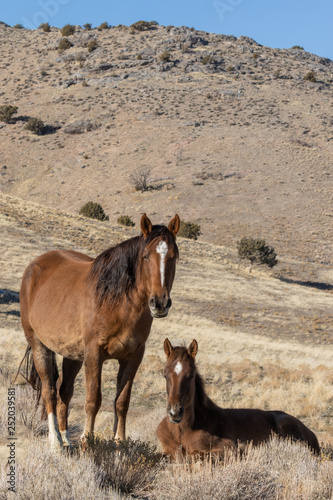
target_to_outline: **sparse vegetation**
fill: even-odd
[[[84,29],[88,31],[92,29],[92,23],[85,23],[83,26]]]
[[[249,238],[243,237],[237,244],[238,254],[241,259],[245,259],[249,260],[251,264],[250,271],[255,264],[266,265],[271,268],[278,264],[277,255],[273,247],[269,246],[264,239],[259,239]]]
[[[109,217],[105,214],[104,210],[100,204],[96,202],[89,201],[84,205],[80,208],[79,214],[84,216],[85,217],[96,219],[102,221],[108,221]]]
[[[131,28],[136,30],[139,31],[145,31],[151,29],[159,24],[155,21],[151,21],[149,22],[141,20],[131,25]]]
[[[27,122],[25,126],[26,129],[33,133],[37,135],[43,135],[45,131],[45,127],[44,123],[41,119],[34,117],[30,117]]]
[[[304,48],[303,47],[298,45],[295,45],[291,47],[292,49],[299,50],[304,50]]]
[[[90,53],[97,49],[98,45],[98,44],[97,40],[92,40],[88,43],[87,48],[89,53]]]
[[[171,57],[171,55],[169,51],[164,51],[163,53],[159,54],[159,57],[158,55],[160,61],[163,62],[169,62]]]
[[[105,30],[110,29],[110,26],[108,22],[104,22],[102,23],[98,26],[98,30]]]
[[[51,28],[48,22],[44,23],[41,23],[38,28],[38,29],[42,29],[45,32],[50,32],[51,30]]]
[[[203,57],[201,61],[202,63],[202,64],[206,65],[211,64],[215,64],[215,58],[211,55],[207,55]]]
[[[22,24],[18,23],[14,25],[13,28],[18,29],[24,29],[24,26]]]
[[[312,70],[305,74],[304,79],[304,80],[312,82],[316,82],[317,81],[316,76],[316,75],[315,71]]]
[[[178,235],[185,238],[197,240],[201,233],[201,229],[200,225],[196,224],[197,223],[181,221],[180,225],[180,229]]]
[[[65,37],[73,35],[75,32],[75,26],[70,24],[66,24],[60,31],[62,36]]]
[[[161,455],[156,453],[156,448],[147,443],[139,441],[134,441],[129,438],[118,443],[114,439],[104,440],[97,437],[88,441],[88,456],[91,456],[98,468],[101,480],[101,487],[107,489],[111,487],[116,491],[126,494],[139,494],[152,488],[153,483],[157,474],[161,469]]]
[[[63,51],[68,49],[73,46],[72,45],[72,44],[68,38],[62,38],[59,43],[58,49],[60,50],[58,51]]]
[[[18,108],[17,106],[9,105],[1,105],[0,108],[0,121],[8,123],[10,123],[11,120],[14,114],[16,114],[18,110]]]
[[[130,182],[134,187],[136,191],[140,191],[143,192],[148,190],[149,188],[149,183],[148,181],[151,169],[147,168],[141,168],[133,172],[130,176]]]
[[[117,220],[118,224],[123,225],[129,227],[134,227],[135,225],[135,224],[131,218],[127,215],[120,215]]]

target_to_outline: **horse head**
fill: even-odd
[[[167,397],[167,412],[169,419],[172,423],[180,423],[183,417],[186,405],[193,402],[195,387],[195,378],[196,370],[194,361],[198,350],[197,340],[193,340],[189,347],[173,347],[168,339],[164,340],[164,350],[167,357],[167,361],[164,373],[166,379]]]
[[[178,248],[176,244],[176,234],[179,232],[180,222],[179,216],[176,214],[170,222],[168,227],[162,226],[153,226],[148,217],[144,214],[141,219],[141,230],[144,238],[145,244],[142,254],[142,261],[141,274],[148,297],[148,304],[151,314],[155,318],[161,318],[166,317],[171,306],[172,302],[170,297],[170,293],[174,279],[176,266],[176,261],[178,257]]]

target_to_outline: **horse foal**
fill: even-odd
[[[206,394],[203,380],[196,369],[195,360],[198,349],[198,343],[194,339],[189,347],[173,347],[167,338],[164,343],[164,349],[167,359],[164,372],[166,380],[167,396],[167,416],[160,423],[157,429],[157,436],[163,448],[164,453],[174,459],[183,455],[198,455],[208,453],[223,455],[227,448],[244,450],[251,441],[256,445],[269,439],[273,432],[284,438],[305,441],[314,452],[319,454],[320,450],[319,444],[315,434],[296,418],[281,411],[264,411],[256,409],[223,409],[217,406]]]

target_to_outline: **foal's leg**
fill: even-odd
[[[81,436],[81,440],[84,441],[88,435],[93,433],[94,429],[95,419],[101,405],[102,400],[101,387],[101,375],[103,360],[97,348],[93,349],[91,346],[86,349],[84,362],[85,366],[86,386],[86,400],[85,405],[86,419],[85,428]]]
[[[30,339],[33,355],[34,364],[37,372],[41,380],[42,385],[42,389],[41,393],[45,407],[46,412],[48,416],[49,432],[49,440],[51,449],[62,449],[62,439],[59,430],[56,415],[56,405],[57,397],[56,384],[53,373],[53,369],[55,361],[53,352],[43,345],[35,335],[32,339]]]
[[[73,395],[75,379],[82,365],[82,361],[72,360],[67,358],[63,358],[62,371],[61,376],[58,381],[58,387],[59,387],[57,403],[57,416],[59,428],[62,438],[63,446],[71,447],[68,430],[68,406]]]
[[[114,406],[115,419],[114,420],[114,430],[115,439],[121,440],[125,439],[125,434],[126,418],[130,401],[131,391],[134,378],[143,358],[145,347],[143,346],[136,352],[132,358],[125,360],[119,360],[119,369],[117,377],[117,391]]]

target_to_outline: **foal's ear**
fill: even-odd
[[[173,347],[169,340],[166,338],[164,342],[164,351],[167,357],[168,358],[173,350]]]
[[[178,232],[180,228],[180,219],[177,213],[170,222],[168,226],[168,229],[175,237]]]
[[[198,351],[198,344],[196,340],[194,339],[188,348],[188,354],[194,359]]]
[[[152,229],[152,224],[150,220],[145,213],[142,217],[141,220],[141,230],[145,238],[151,233]]]

